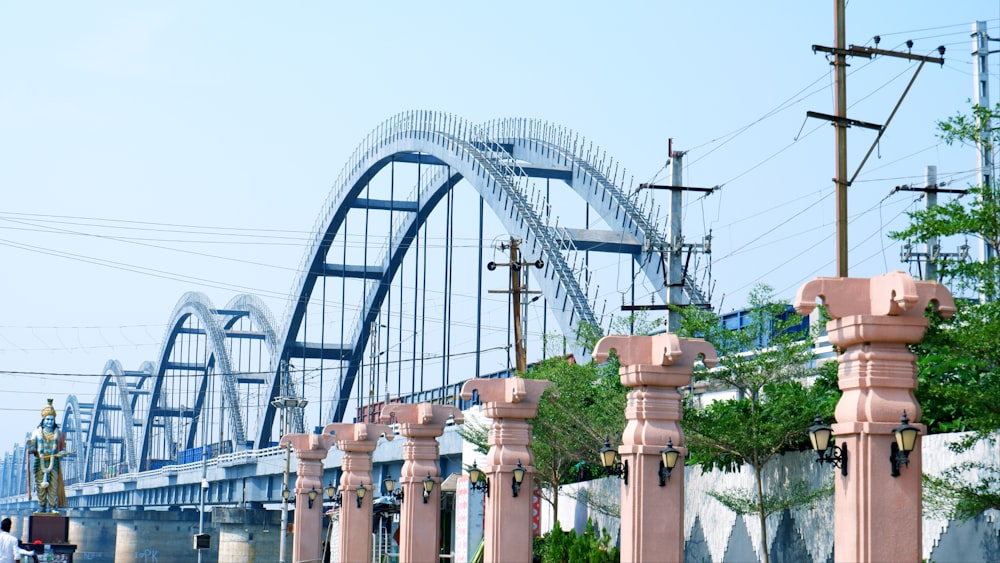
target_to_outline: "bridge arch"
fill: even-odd
[[[237,388],[237,378],[233,372],[226,344],[226,336],[218,311],[207,296],[198,292],[188,292],[181,297],[171,315],[155,367],[148,411],[142,424],[139,459],[150,467],[174,461],[178,449],[176,437],[178,422],[186,429],[183,434],[193,436],[196,431],[208,432],[207,422],[204,410],[211,377],[216,375],[220,382],[221,410],[213,421],[224,427],[223,417],[228,416],[229,429],[227,433],[238,447],[245,447],[246,435]],[[194,398],[194,405],[174,403],[181,393],[169,387],[175,384],[188,390],[183,395]]]
[[[340,361],[343,365],[337,396],[326,419],[342,421],[377,315],[395,274],[420,227],[438,203],[464,178],[491,208],[509,234],[522,240],[522,249],[544,259],[545,267],[539,278],[543,293],[554,303],[555,316],[563,334],[572,334],[577,320],[599,325],[593,306],[580,280],[590,278],[585,266],[569,263],[578,252],[571,232],[547,222],[549,202],[525,180],[532,175],[565,180],[612,227],[629,236],[628,241],[618,244],[615,251],[631,254],[661,296],[665,291],[661,254],[666,244],[654,225],[644,215],[645,209],[628,198],[616,184],[619,173],[582,156],[568,146],[564,131],[529,120],[502,120],[480,127],[445,113],[418,111],[399,114],[376,128],[355,152],[340,176],[317,224],[312,245],[307,252],[283,324],[280,359],[287,362],[297,358]],[[328,276],[363,278],[370,285],[350,336],[335,344],[306,342],[300,334],[316,281]],[[397,223],[379,262],[358,265],[328,260],[332,242],[345,223],[349,210],[363,206],[400,211],[405,218]],[[433,166],[439,170],[428,179],[418,176],[418,185],[408,199],[373,200],[359,196],[379,171],[398,161]]]

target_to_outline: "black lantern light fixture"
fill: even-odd
[[[363,484],[359,484],[356,490],[356,503],[358,509],[362,508],[363,500],[367,492],[367,490]]]
[[[600,461],[606,475],[619,477],[623,479],[625,485],[628,485],[628,464],[627,460],[619,462],[616,449],[612,448],[608,438],[604,443],[604,447],[599,450]]]
[[[490,485],[489,480],[485,475],[483,471],[478,468],[478,467],[475,461],[472,466],[468,471],[469,472],[470,488],[474,490],[479,490],[483,491],[486,497],[489,497]]]
[[[333,502],[334,508],[339,508],[340,504],[340,496],[332,482],[329,482],[325,490],[327,497]]]
[[[808,429],[808,435],[813,449],[818,455],[816,463],[829,463],[836,467],[840,468],[842,476],[846,476],[848,473],[847,462],[848,464],[848,451],[845,443],[839,446],[831,445],[832,431],[832,427],[822,424],[822,419],[818,414],[814,421],[814,425]]]
[[[676,465],[681,453],[681,452],[673,447],[672,442],[672,438],[668,438],[667,447],[659,452],[661,456],[659,474],[659,486],[663,487],[669,479],[671,472]]]
[[[314,501],[319,494],[313,486],[308,494],[308,505],[309,509],[313,508]]]
[[[519,458],[516,465],[512,472],[512,496],[517,498],[520,488],[525,476],[526,470],[522,465]]]
[[[287,487],[282,490],[282,497],[284,501],[289,501],[291,494],[291,492]]]
[[[428,504],[428,500],[435,484],[434,480],[433,480],[428,472],[426,478],[422,481],[423,489],[423,502]]]
[[[402,503],[404,495],[403,488],[397,489],[397,482],[391,475],[387,475],[383,481],[383,486],[387,495],[395,501]]]
[[[892,433],[895,439],[891,444],[890,450],[891,476],[896,477],[900,476],[900,469],[902,465],[908,466],[909,460],[909,453],[912,452],[916,444],[916,439],[919,433],[919,428],[909,424],[908,417],[904,409],[901,419],[901,425],[893,429]]]

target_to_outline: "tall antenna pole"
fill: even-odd
[[[847,255],[848,243],[847,220],[848,216],[847,179],[847,130],[846,71],[845,6],[844,0],[834,0],[835,6],[835,39],[832,65],[835,67],[835,115],[838,119],[834,121],[837,148],[835,185],[836,201],[836,217],[837,277],[848,277],[848,264]]]

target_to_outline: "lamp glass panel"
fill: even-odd
[[[664,451],[662,456],[665,467],[672,469],[676,466],[680,452],[676,450],[669,449]]]
[[[832,428],[825,426],[811,428],[809,434],[812,447],[815,451],[822,452],[826,450],[829,446],[832,433]]]
[[[469,480],[474,484],[478,484],[482,476],[482,472],[479,468],[474,465],[473,467],[469,469]]]
[[[396,480],[390,477],[386,477],[383,482],[384,487],[386,491],[390,493],[393,492],[396,486]]]
[[[919,430],[915,427],[907,427],[897,434],[897,439],[898,445],[902,451],[910,452],[914,449],[916,440]]]
[[[427,477],[429,478],[424,479],[423,482],[423,487],[425,492],[429,493],[433,490],[434,482],[431,478]]]
[[[600,457],[602,466],[606,468],[610,468],[614,465],[616,453],[614,449],[607,448],[600,450]]]
[[[357,489],[356,490],[356,494],[359,499],[363,499],[365,496],[367,491],[365,487],[363,485],[359,485]]]

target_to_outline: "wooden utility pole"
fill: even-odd
[[[845,0],[835,0],[835,13],[834,17],[835,29],[834,60],[836,89],[835,90],[835,114],[838,120],[834,121],[837,147],[835,187],[836,207],[837,277],[848,277],[848,267],[847,252],[848,246],[847,215],[847,130],[846,115],[847,111],[846,90],[846,75]]]
[[[509,248],[510,256],[510,261],[506,263],[488,262],[487,269],[491,271],[495,270],[497,266],[508,266],[510,270],[510,290],[489,290],[489,293],[507,293],[511,295],[512,301],[516,364],[516,371],[522,374],[526,372],[526,352],[522,326],[521,297],[522,293],[540,293],[540,291],[527,291],[521,284],[521,272],[522,268],[534,265],[537,269],[544,267],[544,262],[540,259],[533,262],[520,261],[519,250],[520,240],[511,238],[509,245],[501,245],[501,250],[505,247]]]
[[[809,111],[806,116],[830,120],[836,129],[836,175],[834,179],[836,200],[837,277],[848,277],[848,236],[847,232],[848,216],[848,205],[847,190],[862,168],[892,119],[926,61],[943,65],[944,59],[876,48],[880,37],[875,37],[876,47],[860,47],[846,44],[845,31],[845,0],[834,0],[835,10],[834,16],[835,32],[834,48],[812,45],[813,52],[824,52],[832,55],[831,63],[835,68],[835,115],[830,115]],[[878,55],[882,55],[921,62],[885,124],[881,125],[847,118],[846,79],[846,56],[861,56],[869,59]],[[855,126],[877,130],[879,134],[853,176],[848,177],[847,166],[847,128]],[[943,58],[945,49],[942,45],[936,49]],[[907,40],[907,48],[912,48],[913,42]]]

